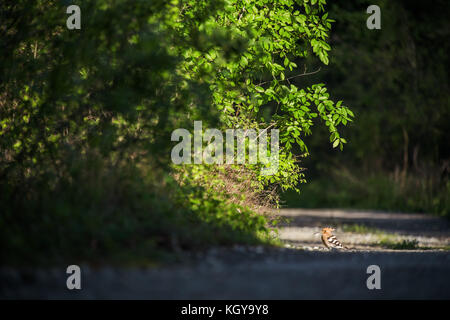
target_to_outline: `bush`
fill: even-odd
[[[213,245],[270,241],[270,216],[262,214],[269,207],[277,205],[276,189],[294,189],[303,176],[293,150],[295,145],[307,154],[303,136],[311,133],[314,122],[323,122],[333,146],[342,148],[346,141],[337,130],[352,120],[353,112],[339,101],[334,103],[324,83],[301,88],[289,80],[308,74],[294,62],[313,55],[318,63],[329,64],[327,37],[333,21],[324,10],[325,1],[284,1],[283,5],[268,1],[138,1],[131,6],[128,1],[87,0],[78,2],[82,12],[81,30],[66,30],[65,4],[59,1],[1,1],[0,46],[2,50],[0,86],[0,232],[3,260],[9,263],[33,261],[49,262],[69,259],[110,260],[123,255],[143,259],[157,254]],[[178,128],[191,128],[194,121],[200,119],[211,128],[245,128],[266,131],[280,129],[280,171],[272,176],[260,175],[261,165],[246,165],[239,174],[234,169],[220,170],[201,165],[193,169],[170,167],[171,132]]]

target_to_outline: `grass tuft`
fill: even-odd
[[[419,243],[416,239],[410,240],[404,240],[398,241],[388,238],[384,238],[378,243],[383,247],[388,249],[397,250],[415,250],[420,249],[419,244]]]

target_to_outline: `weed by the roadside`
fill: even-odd
[[[379,243],[382,247],[389,249],[398,250],[414,250],[419,249],[419,242],[415,239],[409,240],[405,240],[405,239],[400,241],[385,237],[385,238],[381,239]]]

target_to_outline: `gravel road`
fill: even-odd
[[[337,210],[311,210],[287,209],[280,211],[281,215],[291,218],[290,224],[282,227],[280,236],[286,244],[286,248],[241,247],[227,248],[215,248],[188,258],[184,263],[159,268],[133,269],[103,267],[97,268],[81,265],[81,290],[67,290],[65,267],[42,270],[16,270],[8,268],[0,268],[0,298],[119,299],[339,299],[450,299],[450,252],[444,249],[450,245],[450,229],[448,221],[424,215],[413,215]],[[353,249],[348,251],[326,251],[321,246],[319,237],[313,237],[313,233],[326,224],[337,227],[336,233],[343,243],[348,245]],[[419,246],[414,250],[392,250],[379,246],[377,240],[382,231],[397,239],[416,239]],[[369,265],[378,265],[381,270],[381,289],[369,290],[366,285]],[[374,234],[358,234],[345,231],[345,225],[350,223],[367,226],[378,231]]]

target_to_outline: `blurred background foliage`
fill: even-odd
[[[332,48],[329,65],[307,79],[312,82],[323,81],[334,95],[345,101],[355,113],[355,121],[342,131],[350,142],[342,152],[336,152],[324,143],[326,136],[322,129],[305,140],[309,147],[310,155],[304,162],[307,184],[302,185],[301,195],[290,193],[283,194],[284,205],[306,207],[339,207],[434,213],[450,216],[450,141],[449,137],[450,121],[449,86],[448,78],[450,25],[448,21],[449,2],[439,1],[349,1],[332,2],[329,6],[329,16],[336,20],[331,33],[330,44]],[[368,16],[366,9],[371,3],[381,7],[381,30],[368,30],[365,23]]]

